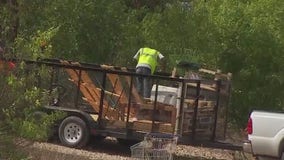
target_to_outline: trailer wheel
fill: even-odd
[[[59,127],[59,138],[61,143],[66,146],[71,147],[79,148],[84,147],[87,143],[89,139],[89,131],[85,122],[80,118],[75,116],[72,116],[65,118],[61,123]]]

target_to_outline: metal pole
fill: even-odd
[[[127,122],[129,122],[130,111],[131,103],[132,94],[133,84],[133,76],[131,76],[130,83],[129,95],[128,99],[127,112]],[[139,111],[135,110],[135,115],[136,113],[137,115],[136,111],[137,112]],[[136,107],[138,106],[134,106]],[[135,108],[136,110],[137,108]]]
[[[192,126],[192,140],[196,139],[195,138],[196,130],[197,117],[198,111],[198,106],[200,94],[200,85],[201,81],[199,80],[198,79],[196,90],[196,95],[195,104],[193,117]]]
[[[182,121],[183,117],[184,101],[185,95],[186,83],[184,79],[181,84],[182,84],[181,87],[181,96],[177,98],[181,99],[180,100],[179,108],[177,109],[179,109],[178,112],[179,110],[177,117],[178,121],[176,125],[177,127],[175,132],[178,134],[182,134],[182,124],[183,126]]]
[[[231,98],[231,85],[232,87],[231,81],[227,82],[229,83],[228,86],[229,87],[228,90],[228,97],[227,102],[225,108],[226,106],[225,111],[225,118],[224,127],[225,125],[224,130],[224,134],[223,132],[224,138],[226,138],[227,126],[228,120],[228,116],[227,118],[229,109],[230,106]]]
[[[158,85],[159,81],[157,79],[156,81],[155,96],[154,105],[154,109],[152,115],[152,126],[151,131],[153,132],[155,128],[155,115],[157,112],[157,101],[158,91],[158,87],[159,83]]]
[[[78,106],[79,95],[81,84],[81,74],[82,70],[79,70],[79,74],[78,77],[79,77],[77,86],[77,90],[75,100],[75,108],[79,107]]]
[[[99,109],[100,107],[99,111],[98,122],[99,127],[103,127],[100,125],[102,125],[102,121],[101,123],[102,118],[104,101],[105,90],[106,80],[106,72],[103,72],[103,78],[101,91],[100,104]]]
[[[216,129],[218,114],[218,110],[219,104],[220,94],[221,80],[218,80],[216,81],[217,85],[216,98],[217,102],[216,100],[216,105],[214,107],[214,115],[215,113],[214,118],[214,123],[212,137],[211,136],[211,141],[214,141],[216,136]]]

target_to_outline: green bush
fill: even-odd
[[[29,73],[29,77],[25,72],[26,68],[25,64],[18,64],[24,68],[19,68],[16,75],[5,76],[1,77],[2,79],[1,83],[3,84],[0,89],[4,96],[0,100],[1,108],[0,113],[3,123],[7,126],[6,130],[18,136],[34,140],[46,141],[52,132],[52,127],[54,123],[64,115],[62,112],[54,112],[50,114],[46,114],[42,113],[39,120],[37,115],[34,114],[41,110],[42,110],[42,106],[47,105],[49,98],[49,92],[36,86],[38,79],[37,79],[39,72],[44,76],[47,72],[43,69],[35,71],[30,69]]]
[[[8,127],[3,127],[3,125],[1,122],[0,127],[0,159],[5,159],[20,160],[24,160],[27,156],[24,152],[16,148],[18,147],[13,143],[14,137],[9,134],[6,129]]]

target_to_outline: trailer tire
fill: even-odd
[[[89,139],[90,134],[87,126],[85,122],[85,121],[78,117],[74,116],[70,116],[66,118],[61,122],[61,123],[58,130],[58,135],[61,143],[66,146],[76,148],[80,148],[84,147],[87,143]]]

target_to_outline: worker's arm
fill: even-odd
[[[166,65],[167,67],[166,63],[166,59],[160,52],[158,56],[159,58],[159,62],[157,66],[157,71],[165,71],[166,69]]]
[[[141,49],[139,49],[134,56],[133,59],[138,60],[139,58],[140,52],[141,54]]]

